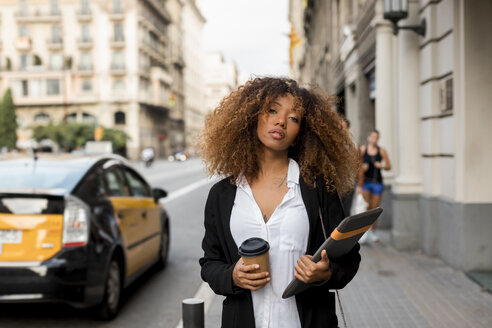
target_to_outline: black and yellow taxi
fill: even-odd
[[[122,291],[141,274],[152,266],[164,267],[167,261],[169,245],[169,216],[158,200],[168,195],[163,189],[151,187],[126,158],[114,155],[92,156],[58,155],[39,155],[25,156],[9,155],[0,157],[0,302],[64,302],[79,308],[92,307],[101,319],[113,319],[118,311]]]

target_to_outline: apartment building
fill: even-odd
[[[21,139],[29,138],[29,126],[64,121],[85,122],[123,130],[130,136],[127,146],[127,155],[131,158],[138,158],[141,149],[152,145],[159,156],[166,156],[176,150],[184,147],[184,123],[182,119],[182,107],[175,105],[184,102],[182,98],[175,99],[182,88],[174,87],[175,81],[183,78],[175,68],[180,56],[181,47],[171,47],[170,27],[174,22],[164,0],[84,0],[76,1],[60,0],[16,1],[0,0],[0,90],[12,89],[20,126],[19,134]]]
[[[238,71],[236,65],[233,63],[226,62],[221,52],[209,52],[206,57],[205,73],[206,95],[205,101],[207,113],[214,110],[223,98],[238,87]]]
[[[185,102],[186,142],[190,151],[193,152],[197,149],[198,136],[204,124],[204,119],[206,114],[205,97],[205,84],[204,67],[206,54],[204,49],[203,40],[204,35],[203,32],[205,20],[195,0],[186,0],[183,12],[183,49],[186,66],[184,70],[184,84],[186,97]]]

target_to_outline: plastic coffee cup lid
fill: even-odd
[[[270,247],[268,242],[261,238],[255,237],[246,240],[242,243],[238,250],[239,255],[241,256],[252,257],[261,255],[267,252],[269,252],[268,251]]]

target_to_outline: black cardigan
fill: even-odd
[[[251,294],[249,290],[238,287],[233,284],[232,274],[235,264],[239,260],[238,249],[230,231],[230,218],[236,194],[236,186],[230,183],[230,178],[226,178],[214,185],[210,190],[205,208],[205,235],[202,242],[204,255],[200,260],[202,280],[208,282],[214,293],[227,296],[223,303],[222,320],[222,328],[235,328],[239,327],[250,328],[255,327],[254,313]],[[329,289],[341,289],[355,276],[361,259],[359,253],[360,246],[357,244],[350,252],[339,258],[331,260],[332,275],[330,279],[307,290],[295,296],[302,328],[338,327],[334,293]],[[313,254],[323,242],[324,238],[318,212],[320,205],[325,226],[329,232],[333,231],[344,217],[341,202],[336,192],[327,192],[321,179],[318,179],[318,188],[310,188],[300,176],[299,182],[302,196],[308,215],[310,229],[307,250],[307,254]]]

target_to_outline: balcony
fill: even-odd
[[[47,39],[47,46],[49,50],[54,51],[58,51],[62,49],[63,47],[63,43],[61,38],[51,38]]]
[[[113,103],[122,103],[129,102],[130,100],[130,94],[127,92],[126,92],[119,90],[113,90],[110,95],[110,97],[109,101]]]
[[[125,46],[125,40],[123,36],[120,36],[116,37],[110,38],[110,43],[111,47],[116,49],[119,48],[124,48]]]
[[[77,18],[79,22],[88,22],[92,20],[92,13],[90,9],[86,8],[87,9],[81,9],[77,11]]]
[[[61,22],[61,14],[59,10],[52,10],[44,12],[38,9],[34,11],[30,10],[24,10],[18,11],[15,15],[18,24],[33,23],[57,23]]]
[[[125,75],[126,73],[126,69],[124,64],[112,64],[110,68],[110,71],[112,75],[118,76]]]
[[[91,38],[88,38],[84,37],[82,38],[78,38],[77,40],[77,44],[79,49],[85,50],[89,49],[93,47],[93,42]]]
[[[164,39],[163,41],[167,43],[167,36],[166,34],[167,32],[165,28],[159,28],[156,24],[155,20],[152,16],[145,13],[140,13],[138,17],[140,25],[141,25],[148,30],[151,31],[159,37]]]
[[[93,74],[93,65],[91,64],[81,64],[76,68],[78,68],[77,73],[78,75],[83,76],[89,76]]]
[[[32,41],[30,37],[18,37],[16,40],[16,47],[18,51],[30,51],[32,46]]]
[[[171,22],[171,17],[169,13],[165,7],[163,2],[158,0],[146,0],[145,2],[150,5],[155,12],[168,24]]]
[[[181,68],[184,68],[185,66],[185,62],[182,56],[180,55],[175,55],[172,60],[173,64]]]
[[[140,49],[145,53],[154,59],[162,63],[162,64],[166,64],[166,59],[164,55],[163,56],[164,50],[159,47],[155,44],[148,44],[150,43],[144,41],[140,43]]]
[[[153,81],[157,81],[162,82],[167,85],[171,85],[173,81],[171,74],[166,70],[161,67],[152,67],[151,70],[151,80]]]
[[[115,21],[120,21],[124,20],[125,16],[125,13],[120,9],[116,9],[118,10],[113,10],[113,11],[109,13],[109,16],[110,20]]]

